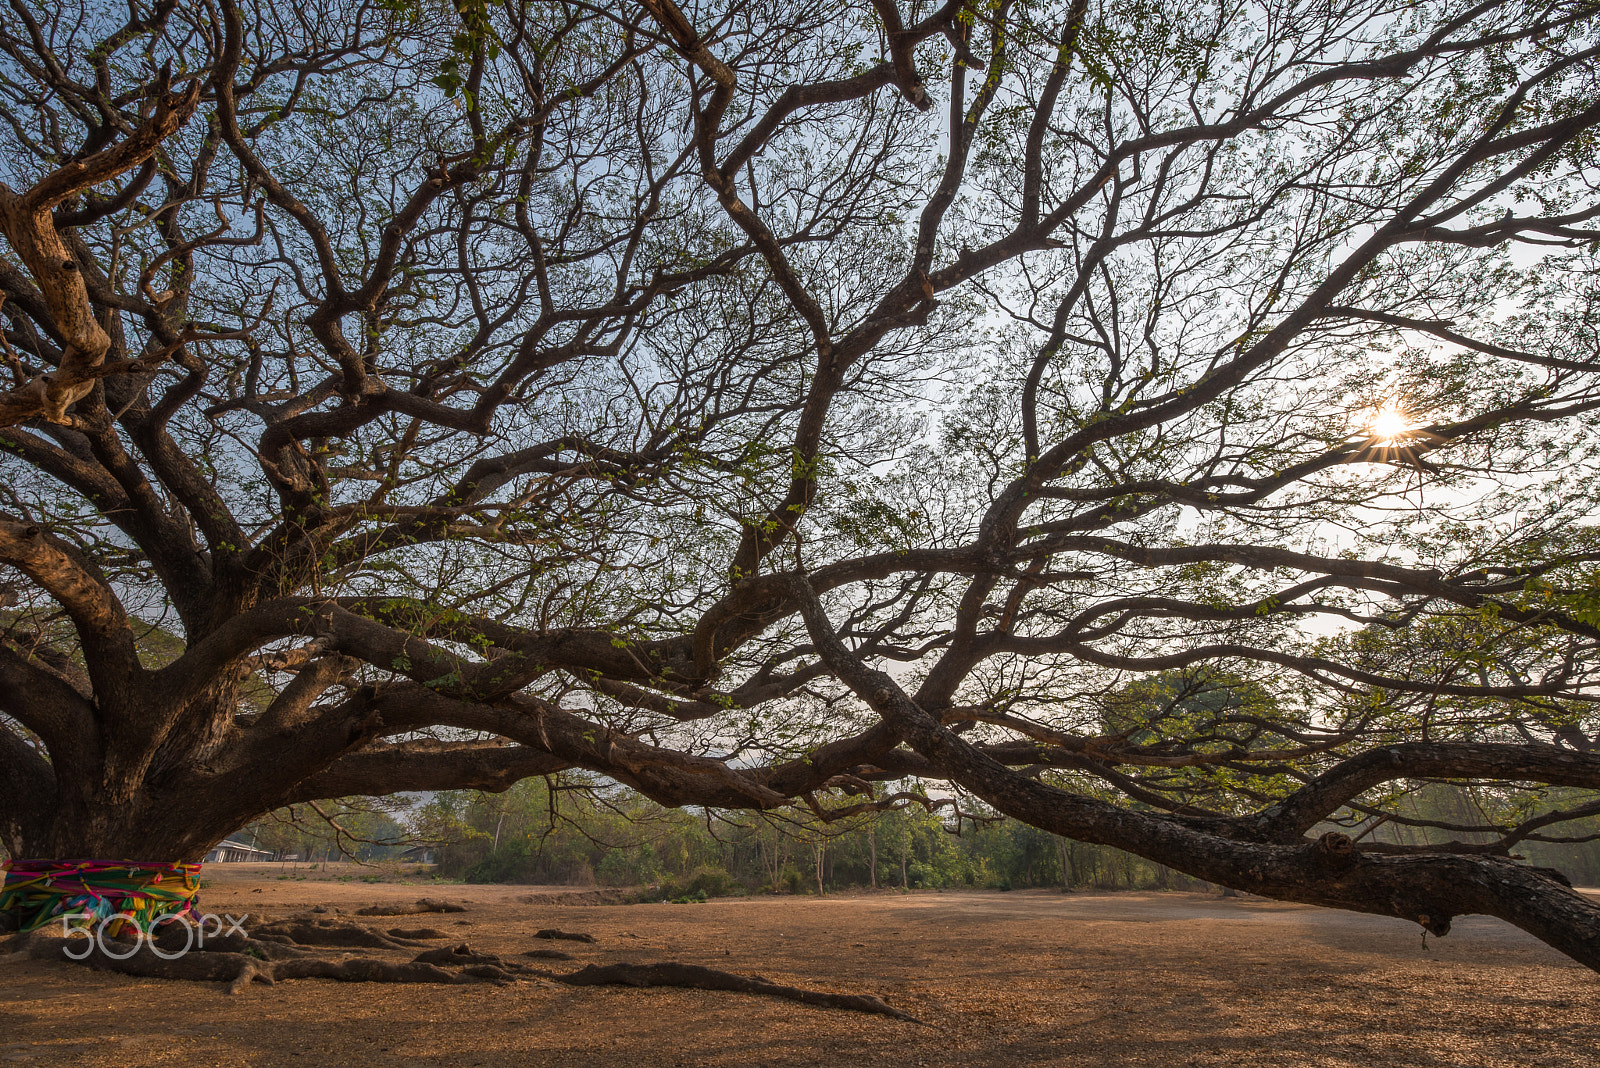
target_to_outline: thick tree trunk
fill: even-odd
[[[168,799],[157,797],[137,797],[132,805],[109,799],[82,815],[65,812],[50,820],[22,824],[15,839],[5,843],[15,857],[29,859],[78,859],[133,860],[172,863],[199,862],[211,847],[255,814],[243,808],[237,813],[219,814],[189,807],[181,796]],[[96,798],[92,795],[87,800],[92,807]]]
[[[13,856],[24,859],[82,859],[198,862],[215,843],[281,802],[280,791],[267,792],[293,775],[287,768],[259,769],[247,776],[223,763],[239,702],[237,683],[220,679],[196,701],[178,709],[164,704],[160,692],[119,696],[116,716],[106,714],[83,746],[49,767],[31,791],[40,800],[0,821],[0,841]]]
[[[85,859],[196,862],[216,843],[265,809],[247,798],[225,808],[216,808],[181,790],[166,790],[141,784],[129,790],[116,781],[70,792],[69,797],[56,796],[57,805],[37,818],[18,820],[4,844],[13,857],[29,859]]]

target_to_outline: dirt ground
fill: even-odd
[[[895,893],[604,906],[558,889],[282,879],[276,866],[210,866],[202,903],[208,912],[280,918],[319,906],[349,914],[361,906],[436,897],[469,905],[468,913],[372,920],[375,927],[435,925],[478,950],[505,954],[556,944],[586,963],[677,961],[703,964],[801,986],[878,995],[923,1021],[916,1024],[745,995],[683,990],[569,987],[538,980],[502,987],[397,986],[303,979],[230,996],[213,986],[131,978],[42,961],[0,965],[0,1061],[53,1065],[562,1066],[1094,1065],[1098,1066],[1600,1066],[1600,978],[1509,926],[1482,917],[1461,920],[1448,938],[1423,940],[1415,924],[1304,907],[1193,894]],[[533,940],[546,927],[594,934],[595,945]]]

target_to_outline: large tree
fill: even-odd
[[[876,784],[916,776],[1048,830],[1268,896],[1400,916],[1442,933],[1459,913],[1496,914],[1600,968],[1600,909],[1512,852],[1596,806],[1552,810],[1541,790],[1600,787],[1595,489],[1600,346],[1593,323],[1600,103],[1594,2],[1235,2],[644,0],[635,5],[467,0],[72,0],[50,12],[15,0],[0,18],[0,290],[9,381],[0,408],[0,840],[15,857],[184,860],[265,811],[318,798],[507,784],[567,767],[603,773],[667,804],[843,813],[893,803]],[[1403,817],[1395,797],[1435,779],[1508,785],[1459,844],[1405,847],[1330,830]]]

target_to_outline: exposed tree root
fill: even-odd
[[[298,918],[261,925],[252,933],[256,940],[300,945],[401,950],[419,947],[421,942],[415,939],[396,937],[379,932],[360,924],[335,920],[309,920]]]
[[[17,937],[8,947],[16,955],[38,960],[69,961],[100,970],[108,970],[136,976],[227,983],[231,992],[238,992],[255,979],[272,983],[272,966],[252,956],[223,949],[186,953],[169,957],[158,956],[147,947],[136,947],[109,939],[107,947],[115,947],[112,954],[86,939],[63,937],[53,932],[39,930]]]
[[[552,976],[556,981],[575,986],[622,985],[641,987],[661,986],[726,991],[783,998],[821,1007],[884,1015],[904,1021],[921,1023],[916,1018],[893,1007],[875,996],[843,994],[810,990],[777,984],[758,977],[746,977],[712,968],[674,962],[655,964],[617,964],[605,966],[590,965],[574,973]]]
[[[594,943],[598,940],[592,935],[585,933],[571,933],[553,929],[544,929],[537,932],[534,937],[542,939],[567,940],[588,943]]]
[[[573,955],[559,950],[551,949],[536,949],[524,951],[522,955],[530,958],[556,960],[574,960]]]
[[[201,949],[165,956],[152,952],[150,947],[110,940],[105,947],[80,938],[71,939],[35,931],[7,947],[32,959],[69,961],[97,969],[142,977],[227,983],[230,993],[239,993],[253,981],[269,984],[286,979],[326,978],[350,982],[376,982],[457,984],[491,977],[466,976],[423,962],[398,962],[369,958],[333,960],[279,944],[245,939],[241,952],[226,947],[226,940],[213,941]],[[265,959],[268,954],[279,955],[286,950],[294,954],[280,959]]]
[[[432,983],[453,984],[471,981],[463,976],[426,963],[407,962],[401,963],[365,958],[342,960],[312,959],[278,962],[271,967],[274,979],[317,978],[328,978],[341,981],[407,983]]]
[[[386,932],[391,938],[410,940],[425,940],[442,939],[450,937],[444,932],[432,927],[411,929],[403,928],[392,928]]]
[[[225,953],[239,954],[263,960],[282,960],[322,956],[321,951],[297,947],[288,942],[269,939],[258,940],[240,932],[208,936],[202,940],[196,939],[191,930],[170,926],[162,929],[155,940],[157,949],[170,956],[195,950],[214,954]]]
[[[401,916],[428,913],[456,913],[468,911],[466,907],[442,901],[437,899],[423,898],[412,904],[394,905],[376,905],[360,909],[357,914],[364,916]]]
[[[466,942],[454,946],[438,948],[424,952],[413,958],[413,962],[446,965],[466,966],[486,964],[511,968],[498,955],[474,952]]]
[[[336,960],[294,943],[297,935],[306,935],[314,946],[393,949],[407,948],[404,943],[350,923],[295,920],[265,926],[254,937],[237,931],[191,943],[184,928],[166,928],[151,946],[135,941],[106,940],[100,944],[79,934],[69,938],[45,929],[14,938],[0,948],[0,961],[27,959],[67,961],[133,976],[226,984],[229,993],[240,993],[252,983],[272,984],[281,980],[319,978],[348,982],[426,983],[453,985],[488,982],[502,985],[533,977],[575,986],[620,985],[638,987],[670,987],[722,991],[782,998],[820,1007],[876,1014],[911,1022],[917,1020],[874,996],[810,990],[777,984],[758,976],[743,976],[702,966],[678,963],[590,965],[575,972],[557,973],[476,951],[465,943],[425,950],[406,962],[362,956]],[[547,959],[573,959],[557,950],[529,950],[525,956]]]

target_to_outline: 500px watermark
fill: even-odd
[[[183,914],[156,917],[146,929],[130,914],[123,913],[102,918],[96,924],[94,913],[72,913],[61,915],[62,933],[69,944],[62,947],[62,953],[70,959],[83,960],[98,947],[102,954],[113,959],[128,959],[146,944],[152,953],[163,959],[175,960],[196,949],[203,949],[208,936],[215,940],[235,933],[246,934],[243,925],[249,918],[248,914],[235,918],[230,914],[217,915],[208,913],[195,920]],[[176,938],[170,938],[166,947],[157,942],[161,927],[177,923],[185,933],[181,946],[176,947]],[[131,940],[123,933],[108,937],[109,927],[119,922],[134,932]],[[82,940],[81,948],[71,943]]]

